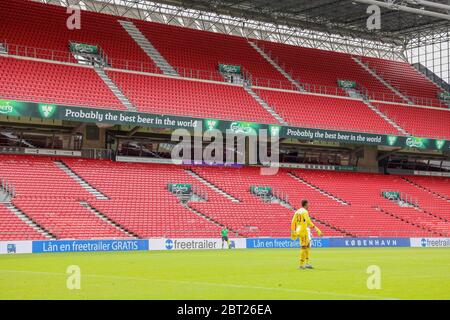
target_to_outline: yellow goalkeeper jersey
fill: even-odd
[[[308,233],[308,228],[311,227],[315,227],[309,216],[308,210],[301,208],[295,212],[294,216],[291,223],[291,230],[300,236],[309,234]]]

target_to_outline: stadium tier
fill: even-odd
[[[439,109],[448,106],[437,97],[444,91],[405,62],[384,60],[252,39],[85,11],[81,11],[81,29],[70,30],[67,26],[68,13],[64,7],[21,0],[1,0],[0,8],[0,99],[191,117],[371,133],[417,138],[450,139],[450,110]],[[7,205],[0,204],[0,239],[56,239],[186,237],[216,237],[222,226],[227,226],[236,237],[288,237],[292,212],[304,198],[310,199],[312,218],[328,236],[402,236],[450,236],[449,179],[316,170],[282,169],[275,175],[260,175],[258,167],[230,168],[127,163],[84,159],[0,155],[0,180],[13,187],[13,197],[0,188],[0,195],[8,199]],[[142,135],[138,139],[156,139],[155,146],[168,137],[152,128],[143,133],[139,125],[127,132],[126,126],[107,127],[98,124],[99,143],[92,148],[107,148],[109,156],[127,144],[143,149],[132,137],[137,133]],[[76,125],[58,119],[51,128],[38,127],[40,137],[53,132],[51,148],[70,145],[74,135],[81,135],[87,123]],[[350,167],[355,157],[361,159],[378,147],[356,146],[338,142],[333,147],[344,154]],[[47,142],[33,145],[9,132],[2,132],[0,142],[9,147],[15,139],[17,148],[47,146]],[[189,202],[168,191],[168,184],[185,184],[194,187]],[[17,124],[6,107],[1,119],[14,124],[6,129],[39,126],[30,119],[22,119]],[[253,186],[267,186],[276,193],[270,201],[251,193]],[[86,56],[70,47],[74,43],[99,50]],[[314,144],[304,140],[295,141],[293,154]],[[372,154],[374,170],[386,155]],[[394,201],[383,196],[386,191],[397,193],[400,198]],[[236,71],[231,75],[220,69],[220,65],[232,66]],[[65,139],[56,140],[55,133],[59,124]],[[337,85],[340,80],[351,84],[346,89]],[[394,143],[387,151],[395,155]],[[327,148],[324,143],[311,149]],[[335,154],[329,163],[337,163]],[[438,156],[446,156],[444,148]],[[169,148],[161,153],[168,155]]]
[[[218,70],[218,65],[223,64],[241,66],[255,78],[263,78],[287,81],[285,77],[278,71],[256,51],[250,46],[246,39],[242,37],[232,36],[212,32],[208,32],[155,23],[150,23],[137,20],[133,21],[141,31],[167,60],[173,66],[180,69],[181,74],[184,70],[195,70],[208,71],[209,73],[200,73],[200,77],[209,79],[213,74],[213,79],[218,79],[223,81],[223,77]]]
[[[14,186],[16,195],[12,202],[12,208],[1,207],[1,237],[9,239],[22,239],[52,237],[57,239],[179,237],[216,237],[222,225],[227,225],[235,237],[258,237],[265,236],[284,237],[289,236],[290,221],[294,209],[299,207],[300,199],[307,198],[311,201],[311,214],[314,220],[328,236],[450,236],[450,205],[448,201],[448,178],[434,178],[429,182],[414,178],[412,183],[407,177],[344,172],[281,169],[277,175],[263,176],[257,167],[232,168],[123,163],[107,161],[66,158],[58,159],[42,157],[2,155],[0,160],[0,176]],[[197,197],[183,204],[177,196],[168,190],[168,184],[190,184]],[[251,186],[266,186],[272,189],[277,198],[277,202],[269,202],[250,192]],[[387,190],[399,192],[410,201],[403,206],[383,197],[382,192]],[[26,226],[19,216],[24,217],[37,226],[36,231]],[[91,190],[101,194],[101,198]]]
[[[0,40],[12,45],[11,50],[19,55],[32,55],[36,58],[76,62],[69,50],[70,42],[89,44],[99,46],[112,64],[118,68],[125,67],[131,69],[142,70],[143,66],[152,72],[161,73],[153,62],[139,46],[130,37],[114,16],[86,11],[81,11],[81,29],[70,30],[67,26],[67,20],[69,15],[64,7],[21,0],[1,0],[0,5],[0,11],[2,23],[0,27]]]
[[[2,204],[0,204],[0,241],[9,240],[42,240],[47,239],[37,231],[31,226],[20,218]]]
[[[362,62],[366,64],[391,85],[400,91],[400,92],[408,97],[423,98],[423,100],[419,99],[418,103],[430,106],[441,106],[438,99],[438,94],[444,91],[443,89],[439,87],[419,72],[406,62],[385,60],[367,57],[361,57]]]
[[[108,74],[139,111],[160,114],[167,114],[229,120],[240,120],[261,123],[277,123],[277,120],[252,98],[241,86],[225,84],[220,84],[187,80],[127,73],[125,72],[109,71]]]
[[[402,135],[399,131],[374,112],[360,100],[355,100],[298,93],[261,89],[254,90],[286,121],[290,124],[303,127],[320,128],[330,128],[335,129],[365,132],[374,132],[387,134]]]
[[[329,192],[333,195],[348,202],[352,207],[356,207],[359,211],[366,212],[370,208],[374,210],[386,213],[399,220],[406,222],[424,230],[435,234],[446,235],[450,233],[450,226],[448,222],[448,214],[450,209],[450,205],[448,201],[438,196],[411,184],[403,177],[395,175],[387,175],[356,173],[344,173],[320,171],[295,170],[296,174],[309,183]],[[401,207],[380,195],[385,191],[396,191],[400,192],[405,200],[405,206]],[[360,215],[363,220],[367,219],[366,223],[370,222],[369,215]],[[448,179],[441,179],[443,184],[448,183]],[[356,187],[354,181],[358,181]]]
[[[0,98],[7,100],[29,101],[31,102],[70,105],[125,110],[125,108],[96,73],[93,69],[81,66],[67,65],[34,61],[0,56]]]
[[[288,45],[265,41],[258,41],[259,46],[265,51],[285,65],[293,73],[293,77],[301,83],[331,87],[337,87],[337,80],[348,80],[355,81],[359,88],[364,88],[369,91],[387,95],[391,98],[398,102],[405,102],[399,97],[394,95],[392,91],[376,78],[362,68],[353,60],[351,55],[342,53]]]
[[[427,109],[403,105],[388,104],[378,103],[374,103],[378,109],[410,133],[415,136],[446,139],[450,139],[450,112],[447,110],[431,109]]]

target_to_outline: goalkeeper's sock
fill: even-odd
[[[306,249],[302,248],[300,251],[300,265],[302,268],[305,264],[306,258]]]
[[[306,263],[307,265],[309,264],[310,254],[310,248],[306,248],[305,250],[306,254],[305,261],[306,259]]]

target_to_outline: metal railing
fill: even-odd
[[[0,184],[0,203],[8,201],[12,198],[14,198],[16,194],[15,187],[11,184],[5,179],[1,179]]]
[[[50,49],[32,47],[14,44],[4,43],[8,55],[13,55],[46,60],[69,63],[77,63],[76,57],[69,51],[61,51]],[[105,63],[104,67],[123,70],[143,72],[148,73],[161,74],[161,72],[155,64],[138,61],[111,58],[106,55],[103,50],[99,47],[99,53]],[[242,67],[242,77],[246,80],[246,84],[250,84],[254,86],[295,91],[299,91],[298,87],[289,80],[285,80],[255,77],[246,69]],[[203,70],[180,67],[174,67],[175,71],[183,78],[188,78],[221,82],[228,82],[218,70]],[[298,82],[307,93],[311,93],[335,96],[348,97],[347,93],[341,88],[337,86],[326,86],[318,84],[312,84],[304,83],[292,76],[294,81]],[[362,87],[358,87],[363,95],[368,99],[386,102],[401,103],[408,103],[398,95],[394,93],[378,92],[370,91]],[[407,92],[402,92],[414,105],[445,108],[449,108],[450,102],[445,102],[437,98],[435,99],[431,98],[410,96]],[[25,95],[22,97],[16,97],[28,101],[34,101],[32,96]],[[70,102],[73,105],[79,105],[75,100]]]

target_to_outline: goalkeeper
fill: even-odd
[[[316,231],[319,237],[320,237],[322,233],[319,228],[317,228],[311,220],[309,216],[308,209],[308,200],[302,200],[301,205],[303,207],[296,211],[292,220],[291,227],[291,239],[293,240],[300,239],[300,244],[301,248],[300,253],[300,264],[299,269],[313,269],[309,262],[310,256],[311,236],[310,227],[313,227]]]

